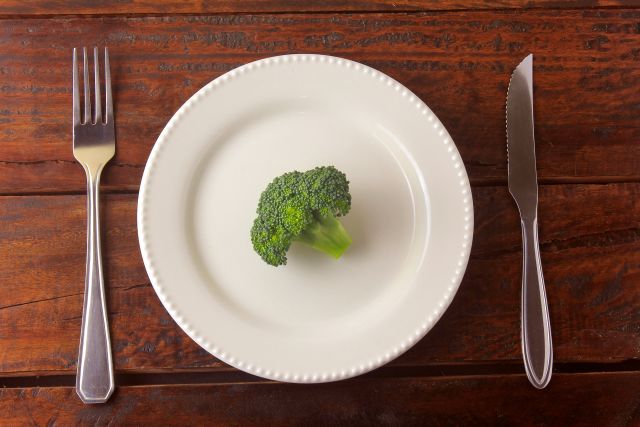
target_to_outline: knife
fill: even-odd
[[[532,65],[533,57],[530,53],[515,69],[510,80],[507,94],[506,117],[508,172],[508,184],[509,190],[518,207],[521,219],[523,248],[521,333],[523,357],[527,377],[533,386],[539,389],[545,388],[551,379],[553,360],[552,340],[548,308],[538,242],[538,225],[537,216],[538,192],[535,151],[533,107],[533,74]]]

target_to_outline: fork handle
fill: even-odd
[[[553,358],[552,341],[548,308],[539,250],[537,218],[521,220],[523,243],[522,322],[522,340],[523,356],[526,372],[529,380],[534,387],[542,389],[549,383],[552,372]]]
[[[100,168],[95,173],[86,168],[87,176],[87,208],[88,212],[87,229],[87,250],[84,300],[77,375],[76,380],[76,392],[84,403],[101,403],[106,402],[115,389],[110,340],[107,317],[104,283],[101,258],[99,215],[99,190]]]

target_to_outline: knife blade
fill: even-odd
[[[553,358],[552,341],[548,307],[539,249],[537,209],[538,205],[538,192],[535,149],[533,105],[533,55],[529,54],[515,69],[510,80],[507,95],[506,120],[508,169],[508,188],[520,212],[523,246],[521,335],[524,366],[529,380],[534,387],[542,389],[549,383],[552,374]]]

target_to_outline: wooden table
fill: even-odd
[[[131,1],[106,0],[101,2],[5,0],[0,4],[0,387],[0,424],[93,424],[307,424],[321,421],[328,424],[533,424],[632,425],[640,422],[640,2],[629,0],[520,1],[516,0],[376,0],[301,2],[291,0]],[[197,346],[176,326],[153,292],[141,260],[136,232],[136,202],[141,175],[152,145],[169,118],[186,99],[213,78],[250,60],[293,52],[312,52],[341,56],[371,65],[400,81],[426,101],[449,130],[459,148],[471,178],[476,216],[474,243],[468,270],[455,300],[440,322],[418,345],[390,364],[359,378],[325,385],[293,385],[265,381],[228,367]],[[110,46],[116,112],[117,154],[103,175],[103,245],[117,389],[109,404],[88,407],[79,402],[74,387],[84,283],[85,247],[85,177],[71,152],[71,47],[84,45]],[[540,197],[541,247],[551,313],[556,365],[550,386],[542,392],[531,388],[523,372],[520,344],[520,292],[521,246],[518,215],[506,189],[505,95],[511,69],[529,52],[535,53],[535,107]]]

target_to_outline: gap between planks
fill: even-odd
[[[541,178],[537,181],[539,185],[602,185],[632,183],[640,183],[640,176],[627,176],[613,177],[607,176],[597,177],[567,177]],[[0,197],[39,196],[86,195],[86,190],[62,190],[58,191],[46,190],[42,191],[38,190],[13,192],[0,192]],[[500,178],[483,178],[481,179],[471,179],[471,187],[475,188],[482,187],[494,187],[507,186],[507,181]],[[107,184],[102,186],[100,190],[101,194],[138,194],[139,190],[139,186],[126,186],[118,188],[111,187]]]
[[[182,385],[195,384],[228,384],[259,383],[277,383],[231,368],[223,368],[213,371],[209,370],[177,372],[148,372],[144,373],[130,372],[116,373],[116,386]],[[513,362],[493,363],[454,365],[404,366],[393,366],[383,367],[356,378],[380,379],[391,378],[438,378],[443,377],[452,378],[473,377],[499,375],[518,375],[525,376],[522,364]],[[53,374],[41,373],[41,375],[30,375],[6,377],[0,377],[0,388],[55,387],[70,387],[75,385],[75,374]],[[608,364],[604,363],[555,363],[554,368],[554,374],[578,374],[624,372],[640,372],[640,360],[629,360],[624,362]]]
[[[614,10],[637,9],[640,7],[631,4],[621,5],[574,6],[564,7],[557,4],[549,6],[542,5],[538,6],[516,7],[490,7],[486,8],[470,7],[432,9],[418,7],[412,8],[382,9],[342,9],[320,10],[313,9],[303,10],[286,9],[282,10],[262,10],[218,11],[213,10],[204,12],[151,12],[133,13],[129,12],[115,13],[80,13],[72,14],[68,13],[50,14],[31,13],[22,14],[0,13],[0,20],[35,19],[74,19],[85,18],[89,19],[102,18],[121,18],[126,19],[149,18],[193,16],[258,15],[297,15],[314,14],[321,15],[390,14],[436,14],[474,12],[521,12],[547,10],[552,11]]]

